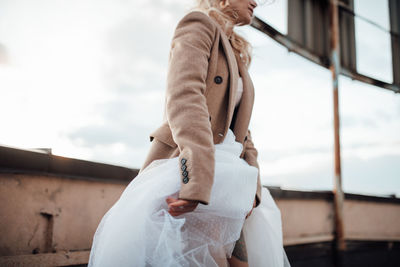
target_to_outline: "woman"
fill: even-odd
[[[89,266],[229,266],[283,266],[288,263],[282,244],[280,214],[267,189],[261,187],[256,151],[248,128],[254,100],[254,88],[247,71],[251,59],[249,43],[233,31],[233,26],[250,24],[257,4],[252,0],[200,0],[197,9],[184,16],[177,25],[171,44],[165,104],[164,123],[150,135],[152,145],[138,176],[129,184],[119,199],[103,218],[94,237]]]

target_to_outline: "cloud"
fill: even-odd
[[[5,45],[4,45],[0,43],[0,64],[7,64],[9,62],[8,57],[7,51]]]
[[[386,195],[395,193],[400,197],[399,187],[400,189],[400,165],[398,164],[400,161],[400,155],[384,155],[382,156],[366,159],[355,157],[346,157],[342,164],[343,176],[343,187],[346,192],[350,192],[368,194],[374,195],[379,194]]]
[[[350,128],[351,127],[356,127],[373,128],[377,128],[378,126],[377,121],[371,118],[358,118],[354,116],[348,115],[342,115],[340,119],[341,126],[344,127]]]
[[[162,106],[163,102],[163,95],[158,93],[138,95],[134,99],[118,98],[103,104],[98,109],[101,113],[99,114],[102,119],[100,123],[90,123],[67,134],[70,139],[79,139],[83,141],[85,146],[104,145],[121,142],[131,147],[141,147],[144,141],[142,137],[149,134],[153,127],[155,122],[161,123],[163,112]],[[145,140],[148,141],[148,136]]]
[[[132,93],[138,93],[145,90],[160,90],[164,89],[170,41],[174,27],[174,20],[172,14],[164,21],[161,19],[166,10],[161,11],[156,7],[152,12],[152,16],[146,17],[138,16],[128,17],[115,26],[108,32],[106,41],[109,60],[105,72],[105,76],[110,87],[118,93],[126,93],[128,87]]]
[[[163,115],[165,86],[170,43],[174,29],[178,21],[184,14],[184,7],[180,1],[144,1],[139,3],[129,2],[123,9],[131,8],[131,13],[127,14],[122,11],[125,15],[107,31],[104,37],[107,61],[103,65],[102,71],[106,89],[110,95],[109,98],[94,107],[101,119],[81,126],[65,133],[65,137],[80,146],[92,151],[91,158],[104,160],[110,162],[125,164],[130,164],[136,166],[143,162],[149,147],[149,134],[157,128],[161,123]]]
[[[400,188],[400,168],[398,164],[400,159],[400,155],[387,155],[363,160],[357,157],[346,157],[342,159],[342,181],[344,192],[349,193],[376,195],[385,195],[396,194],[399,198],[400,194],[398,188]],[[306,170],[299,170],[295,172],[271,175],[266,172],[262,173],[262,180],[264,185],[276,185],[286,189],[303,190],[332,190],[334,173],[333,164],[330,160],[326,160],[314,165],[310,168]],[[272,162],[264,165],[264,170],[273,166]]]
[[[266,185],[273,185],[280,186],[285,189],[304,190],[331,190],[333,185],[333,171],[332,158],[330,155],[320,156],[322,154],[313,156],[299,155],[290,159],[280,158],[278,162],[265,162],[260,166],[261,172],[262,183]]]

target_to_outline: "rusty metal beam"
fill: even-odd
[[[393,83],[400,86],[400,2],[396,0],[389,0],[389,15],[390,21],[391,37],[392,59],[393,79]]]
[[[265,34],[288,49],[288,51],[293,52],[325,68],[329,69],[330,63],[330,59],[325,57],[316,55],[310,52],[289,38],[285,35],[278,31],[267,23],[263,21],[258,17],[254,17],[251,26],[256,29]],[[400,93],[400,87],[395,84],[392,84],[366,76],[355,71],[348,70],[344,68],[341,68],[340,73],[352,79],[368,84],[392,91],[395,93]]]
[[[339,81],[338,81],[340,70],[340,58],[339,21],[338,0],[330,0],[329,14],[330,40],[330,46],[331,50],[330,52],[331,62],[330,69],[332,73],[334,109],[334,144],[335,161],[334,190],[333,188],[334,197],[335,233],[336,248],[339,253],[346,250],[346,245],[344,231],[343,205],[344,199],[344,194],[342,188],[341,163],[340,142],[340,130],[339,107]]]
[[[340,74],[342,74],[354,80],[358,80],[358,81],[385,89],[392,91],[395,93],[400,93],[400,87],[394,84],[389,84],[385,82],[375,79],[359,73],[357,72],[353,72],[345,68],[341,68]]]
[[[287,48],[290,52],[294,52],[306,58],[311,61],[320,65],[326,68],[329,68],[329,58],[324,57],[316,55],[310,52],[304,48],[300,45],[293,41],[285,35],[281,33],[267,23],[263,21],[257,17],[254,17],[251,26],[258,30],[267,35],[279,43]]]

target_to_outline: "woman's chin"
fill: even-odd
[[[241,26],[250,25],[252,21],[252,17],[247,17],[245,18],[235,24],[238,26]]]

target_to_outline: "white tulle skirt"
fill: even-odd
[[[194,211],[175,217],[167,212],[168,206],[165,200],[169,195],[177,198],[180,187],[180,173],[178,157],[153,161],[148,167],[138,174],[126,188],[119,199],[103,217],[94,236],[88,266],[161,266],[219,266],[231,256],[235,243],[239,239],[242,228],[247,248],[249,266],[290,266],[283,247],[282,238],[281,215],[267,188],[263,188],[261,203],[246,220],[245,218],[252,207],[256,190],[258,170],[239,157],[242,151],[242,145],[236,141],[233,132],[229,130],[223,143],[215,145],[215,175],[209,205],[199,204]]]

